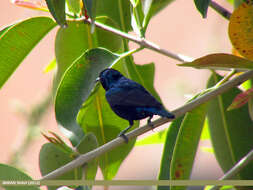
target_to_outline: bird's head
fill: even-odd
[[[99,74],[99,78],[98,79],[101,83],[104,89],[107,90],[123,76],[120,72],[114,69],[109,68],[104,70]]]

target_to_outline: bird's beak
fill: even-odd
[[[97,77],[95,81],[96,83],[100,81],[100,77],[99,77],[98,78]]]

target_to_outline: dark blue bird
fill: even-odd
[[[131,128],[135,120],[140,120],[149,117],[148,124],[150,124],[153,115],[158,115],[163,117],[172,118],[176,117],[171,113],[165,110],[161,103],[160,103],[141,85],[125,77],[118,71],[114,69],[104,69],[100,74],[98,79],[101,83],[103,87],[106,91],[106,98],[112,110],[120,117],[129,121],[130,126],[123,130],[119,135],[123,137],[127,141],[128,140],[124,134]]]

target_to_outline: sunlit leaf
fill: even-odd
[[[75,14],[79,14],[81,11],[81,0],[66,0],[68,7],[69,11],[74,13]]]
[[[56,59],[53,59],[43,70],[44,73],[47,73],[55,69],[56,69],[57,63],[56,64]]]
[[[242,3],[233,13],[230,18],[229,27],[228,31],[230,39],[234,47],[240,54],[247,58],[251,60],[253,60],[253,32],[252,34],[253,26],[253,10],[252,1],[248,1],[248,3]]]
[[[153,144],[163,144],[165,141],[165,139],[167,132],[166,128],[165,130],[163,130],[159,132],[155,132],[155,133],[141,139],[137,140],[136,144],[134,145],[137,146],[141,146]]]
[[[253,69],[253,61],[249,60],[236,56],[229,54],[220,53],[216,54],[212,54],[196,59],[195,60],[191,62],[187,62],[182,64],[178,64],[178,66],[183,66],[199,68],[206,68],[211,69],[209,68],[220,69],[227,68],[231,69],[232,68],[245,69],[245,70],[249,69]]]
[[[208,127],[208,122],[206,118],[204,124],[204,125],[201,136],[201,140],[209,140],[210,139],[210,135]]]
[[[33,48],[52,28],[56,26],[53,20],[47,17],[34,17],[20,22],[12,25],[12,26],[5,29],[1,31],[0,36],[0,88],[4,84],[16,69],[23,60],[29,53]]]

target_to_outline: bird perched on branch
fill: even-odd
[[[98,81],[100,81],[103,87],[106,91],[106,98],[112,110],[120,117],[129,121],[129,127],[120,132],[119,136],[122,136],[127,143],[128,140],[125,134],[133,125],[135,120],[140,120],[149,117],[148,124],[150,124],[152,119],[153,115],[158,115],[163,117],[172,118],[176,117],[171,113],[165,110],[161,103],[160,103],[141,85],[125,77],[118,71],[114,69],[104,69],[99,75]]]

